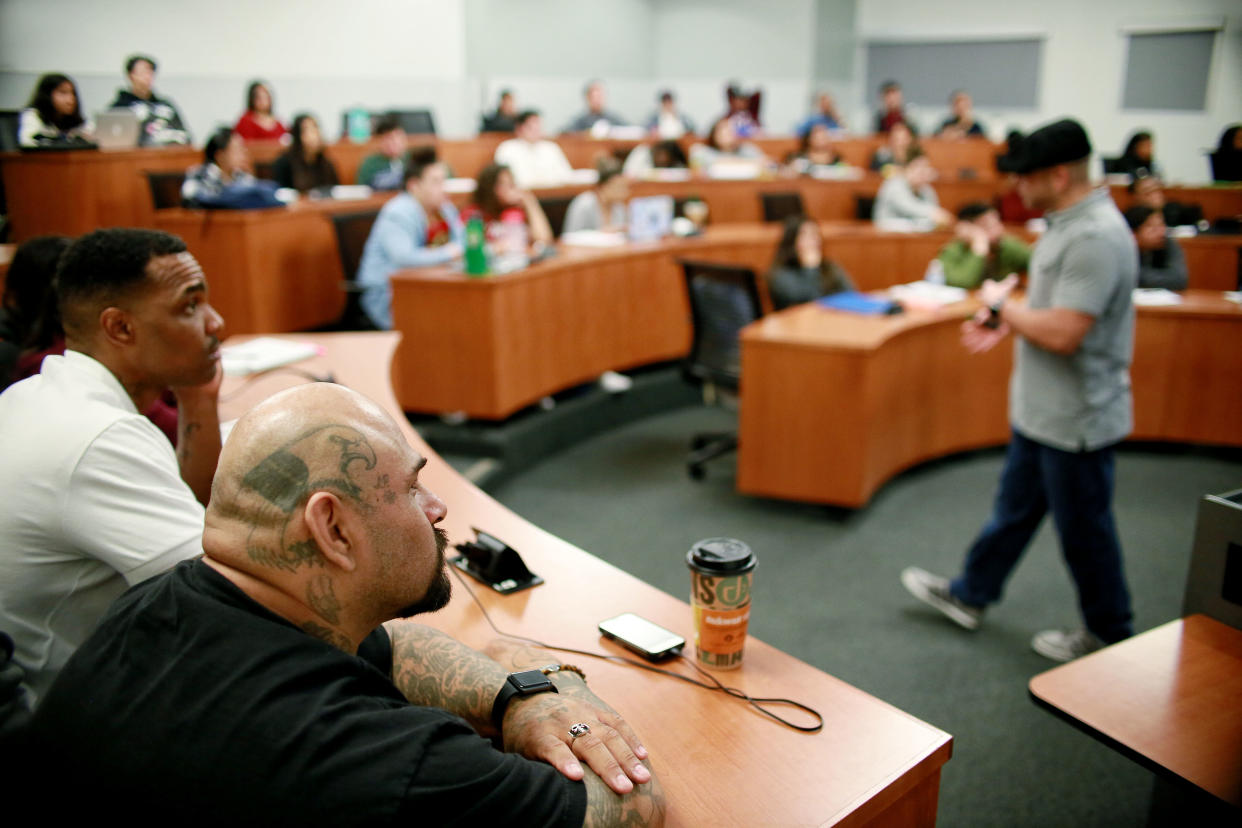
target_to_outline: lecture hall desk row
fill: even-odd
[[[0,167],[13,226],[13,238],[18,241],[46,233],[77,235],[104,226],[154,227],[154,212],[145,172],[181,172],[202,161],[201,150],[189,146],[134,150],[0,153]],[[928,139],[924,146],[942,174],[937,188],[944,205],[952,210],[971,200],[992,198],[1004,184],[995,176],[993,158],[998,147],[986,141],[945,141]],[[756,221],[759,209],[754,199],[740,196],[756,186],[775,191],[790,189],[779,179],[761,182],[695,182],[675,185],[639,185],[637,193],[666,192],[685,196],[713,187],[720,193],[716,221]],[[821,182],[806,205],[820,219],[847,219],[855,217],[855,195],[874,195],[881,179],[869,174],[860,182]],[[434,142],[457,176],[474,177],[490,159],[502,136],[486,135],[471,139]],[[1170,188],[1169,198],[1201,204],[1208,219],[1242,214],[1242,186]],[[589,167],[596,156],[626,150],[636,142],[600,141],[569,135],[558,140],[574,167]],[[374,145],[332,144],[327,150],[336,162],[343,181],[351,181],[362,158],[374,149]],[[877,138],[854,138],[838,142],[842,153],[851,163],[865,168]],[[796,143],[792,138],[760,139],[759,143],[774,157],[783,157]],[[252,156],[256,162],[271,161],[279,151],[278,145],[255,145]],[[1124,188],[1114,188],[1114,195],[1123,204],[1128,198]],[[427,140],[414,137],[411,146]]]
[[[837,825],[842,826],[934,826],[941,768],[951,755],[953,737],[757,639],[750,638],[742,668],[718,675],[727,683],[757,697],[791,697],[821,711],[826,722],[822,732],[808,736],[776,724],[738,700],[623,665],[591,659],[580,661],[591,687],[622,714],[641,735],[665,791],[669,826]],[[446,502],[448,513],[442,525],[455,543],[472,538],[474,526],[508,541],[545,580],[545,584],[504,597],[471,582],[473,589],[501,630],[575,648],[620,655],[627,652],[599,638],[596,622],[623,612],[636,612],[692,640],[692,615],[685,602],[662,592],[529,523],[474,486],[435,455],[405,420],[389,386],[389,367],[399,333],[317,334],[309,336],[325,353],[298,366],[317,375],[328,375],[379,402],[392,416],[412,446],[432,460],[419,477]],[[459,583],[454,585],[454,598],[444,610],[418,618],[480,649],[497,638]],[[274,372],[254,380],[227,378],[222,393],[222,416],[236,417],[274,392],[306,380],[289,373]],[[691,669],[673,661],[669,669],[690,676]],[[539,664],[557,658],[545,654]]]

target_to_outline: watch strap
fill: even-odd
[[[502,731],[503,719],[509,704],[514,697],[520,695],[532,695],[543,692],[559,692],[554,684],[539,670],[532,670],[519,673],[511,673],[503,684],[494,701],[491,714],[491,720],[497,731]],[[528,679],[542,679],[546,684],[531,688],[523,688],[522,676]]]

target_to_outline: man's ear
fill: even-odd
[[[105,339],[112,344],[126,346],[135,344],[136,338],[136,330],[132,316],[125,310],[113,306],[109,306],[99,313],[99,326]]]
[[[346,572],[352,572],[357,567],[359,550],[358,545],[362,538],[362,524],[335,494],[319,490],[309,497],[303,511],[303,517],[312,540],[328,563]]]

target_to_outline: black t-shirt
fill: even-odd
[[[586,806],[585,785],[568,780],[548,765],[498,751],[458,717],[438,709],[410,705],[390,682],[392,649],[385,629],[376,629],[354,657],[315,639],[253,601],[199,559],[180,563],[172,572],[134,587],[114,603],[96,631],[70,660],[38,709],[30,735],[40,775],[55,794],[44,813],[60,815],[66,806],[97,818],[112,813],[142,822],[292,825],[582,825]]]

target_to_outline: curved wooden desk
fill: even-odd
[[[742,336],[742,375],[737,488],[744,493],[851,507],[864,506],[875,491],[898,472],[924,461],[963,450],[1002,444],[1008,440],[1007,394],[1013,347],[1006,345],[973,357],[960,348],[958,327],[977,305],[968,302],[932,312],[913,311],[894,317],[859,317],[807,305],[770,315],[748,327]],[[1214,292],[1187,291],[1180,306],[1138,308],[1132,376],[1135,424],[1131,439],[1242,446],[1242,355],[1234,345],[1242,335],[1242,308]]]
[[[745,665],[721,678],[755,696],[791,696],[820,710],[826,721],[821,734],[803,735],[775,724],[735,700],[628,667],[594,660],[583,664],[592,686],[630,721],[643,738],[667,795],[669,825],[876,825],[931,826],[935,821],[940,768],[951,754],[952,737],[754,638],[748,641]],[[687,605],[528,523],[486,495],[437,458],[402,417],[388,383],[388,366],[399,335],[394,333],[315,335],[326,353],[297,367],[335,379],[373,398],[393,415],[412,446],[431,459],[423,477],[449,506],[444,526],[454,541],[474,537],[470,527],[479,527],[511,543],[547,582],[540,587],[505,597],[472,585],[497,625],[503,630],[577,648],[621,654],[625,652],[598,637],[596,622],[624,611],[633,611],[690,638],[693,618]],[[445,610],[421,619],[481,648],[495,636],[459,584]],[[294,374],[275,372],[249,382],[229,379],[224,390],[226,415],[235,417],[275,391],[305,381]]]

